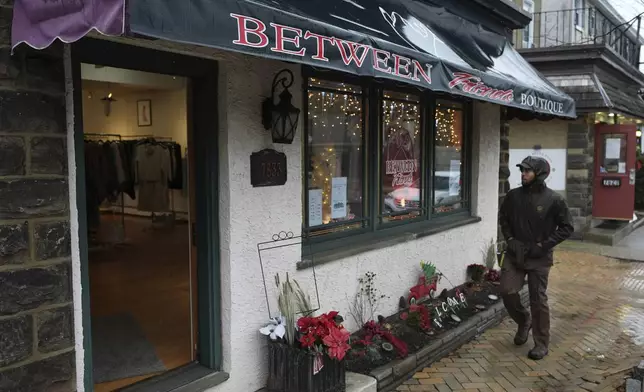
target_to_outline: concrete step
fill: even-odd
[[[583,237],[585,241],[611,246],[615,246],[631,233],[634,229],[636,225],[635,223],[639,223],[642,221],[640,220],[633,222],[606,222],[602,223],[597,226],[590,229],[585,233]]]
[[[346,392],[377,392],[377,383],[375,378],[366,375],[348,372],[346,374]]]
[[[626,383],[626,387],[625,391],[628,392],[642,392],[642,382],[638,380],[632,379],[629,378]]]

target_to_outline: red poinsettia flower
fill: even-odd
[[[298,330],[301,332],[306,332],[311,326],[313,319],[310,317],[302,317],[298,319],[297,324]]]
[[[326,316],[327,319],[331,321],[335,321],[335,317],[340,313],[336,311],[330,311]]]
[[[329,357],[341,361],[344,357],[346,353],[350,348],[348,341],[350,334],[346,329],[342,328],[335,328],[330,330],[328,335],[323,338],[323,342],[328,349],[328,353]]]
[[[303,334],[305,335],[301,335],[300,340],[301,345],[305,348],[309,348],[313,346],[315,344],[316,338],[311,334]]]

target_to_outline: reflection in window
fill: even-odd
[[[313,234],[317,235],[361,226],[342,224],[360,222],[363,216],[363,140],[362,97],[360,87],[339,83],[310,79],[308,95],[308,139],[307,144],[309,164],[307,195],[308,227],[315,229]]]
[[[415,217],[421,214],[422,201],[421,166],[421,152],[422,148],[421,135],[420,106],[418,97],[412,95],[390,92],[385,92],[382,102],[382,137],[383,143],[382,158],[383,166],[382,170],[383,214],[386,220],[401,220]]]
[[[434,206],[434,213],[440,213],[449,212],[463,207],[463,191],[462,187],[463,161],[463,144],[464,114],[462,105],[447,102],[439,101],[435,112],[436,130],[434,154],[434,174],[433,178]]]

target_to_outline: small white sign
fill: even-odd
[[[605,159],[620,159],[621,151],[621,138],[610,138],[605,140]]]
[[[319,226],[323,224],[323,216],[322,212],[323,200],[323,193],[321,189],[310,189],[309,192],[309,212],[308,223],[309,227]]]
[[[448,196],[456,196],[460,195],[460,176],[461,164],[460,160],[450,160],[450,168],[449,187]]]
[[[625,173],[626,173],[626,162],[619,162],[618,167],[618,173],[622,174]]]
[[[345,218],[347,215],[347,177],[332,177],[331,192],[331,219]]]
[[[550,164],[551,172],[549,176],[546,180],[546,184],[551,190],[562,191],[566,189],[567,149],[542,149],[538,150],[528,149],[510,149],[509,154],[509,162],[510,176],[508,180],[512,189],[516,188],[521,186],[521,174],[516,165],[520,164],[527,156],[538,156],[544,158]]]

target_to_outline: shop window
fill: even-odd
[[[311,235],[318,235],[360,228],[364,219],[364,187],[363,164],[364,160],[363,109],[362,89],[358,86],[311,79],[309,83],[308,102],[308,134],[307,153],[309,170],[307,178],[307,204],[306,225],[310,230]]]
[[[381,186],[383,199],[382,208],[383,222],[411,219],[415,218],[422,214],[423,196],[421,178],[422,147],[421,134],[420,97],[412,95],[390,91],[385,91],[381,100],[382,120],[382,182]]]
[[[434,182],[433,190],[434,194],[433,201],[434,213],[441,213],[452,212],[463,208],[465,202],[462,184],[464,161],[463,139],[465,120],[463,105],[457,103],[445,101],[438,101],[435,112],[436,134],[434,144],[434,170],[432,178]]]
[[[460,100],[437,100],[430,91],[405,90],[382,83],[358,81],[346,82],[323,80],[311,76],[307,83],[307,119],[304,134],[307,173],[304,177],[304,234],[313,243],[328,243],[336,245],[332,240],[349,236],[364,235],[366,239],[375,233],[402,231],[421,231],[445,223],[448,219],[439,219],[445,215],[471,219],[468,202],[469,161],[467,144],[470,121],[471,105]]]

